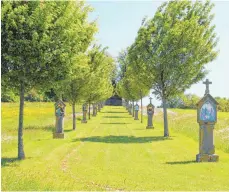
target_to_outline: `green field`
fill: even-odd
[[[18,104],[4,104],[2,106],[2,190],[103,190],[103,191],[114,190],[229,190],[229,158],[227,138],[225,133],[221,135],[222,130],[229,127],[228,117],[228,113],[219,113],[216,129],[216,152],[219,156],[219,162],[215,163],[195,163],[195,157],[198,152],[198,125],[196,122],[195,111],[189,110],[174,110],[169,116],[169,123],[171,130],[171,138],[167,139],[163,138],[163,132],[162,113],[157,114],[154,119],[155,129],[150,130],[146,130],[146,118],[142,125],[139,121],[135,121],[126,111],[123,107],[104,107],[97,117],[93,117],[87,124],[81,124],[78,118],[76,131],[72,131],[71,110],[71,106],[67,106],[65,122],[65,140],[60,140],[52,139],[52,133],[54,122],[54,107],[52,103],[26,103],[25,110],[25,123],[24,140],[26,160],[20,161],[17,160],[17,136]],[[77,106],[78,113],[81,109]],[[226,140],[221,141],[225,136]]]

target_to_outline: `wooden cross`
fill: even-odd
[[[149,100],[150,98],[150,105],[151,103],[152,98],[150,96]]]
[[[209,84],[212,84],[212,82],[210,82],[207,78],[205,82],[202,83],[206,85],[205,95],[208,94],[209,94]]]

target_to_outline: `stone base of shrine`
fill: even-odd
[[[146,126],[146,129],[154,129],[154,127],[152,126]]]
[[[134,118],[134,120],[140,120],[138,118]]]
[[[87,120],[81,120],[81,123],[87,123]]]
[[[53,133],[53,138],[56,139],[64,139],[64,133]]]
[[[196,161],[199,162],[218,162],[219,160],[219,156],[215,154],[210,154],[212,155],[206,154],[197,154],[196,157]]]

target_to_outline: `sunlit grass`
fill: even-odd
[[[52,103],[46,103],[41,105],[28,103],[27,106],[34,114],[26,117],[24,135],[24,139],[26,158],[24,161],[17,161],[17,137],[12,137],[17,135],[17,130],[6,124],[10,122],[17,124],[17,117],[10,118],[7,113],[8,110],[17,111],[16,104],[3,106],[2,111],[2,133],[10,137],[2,142],[2,190],[8,191],[31,190],[47,191],[52,190],[60,191],[83,190],[98,190],[102,191],[115,190],[206,190],[229,190],[229,155],[218,149],[216,151],[220,159],[218,163],[195,163],[195,156],[198,152],[198,142],[194,140],[192,136],[185,136],[185,125],[180,132],[172,126],[171,121],[172,115],[170,118],[171,133],[172,137],[168,139],[163,138],[163,125],[161,121],[162,114],[156,115],[154,123],[155,129],[150,130],[146,130],[146,118],[143,124],[135,120],[127,113],[123,107],[104,107],[97,117],[93,117],[87,124],[81,124],[79,120],[77,122],[77,127],[76,131],[72,131],[72,123],[71,118],[67,118],[71,116],[71,107],[67,105],[67,110],[65,125],[65,139],[59,140],[52,138],[52,128],[54,124],[54,111]],[[189,125],[182,117],[180,125],[184,124]],[[36,120],[39,115],[42,121]],[[178,123],[179,119],[173,121]],[[187,112],[188,115],[194,112]],[[82,110],[78,106],[78,111]],[[192,124],[196,124],[196,119]],[[189,133],[194,135],[194,131]],[[40,113],[40,110],[45,112]]]
[[[168,110],[173,112],[174,113],[169,113],[169,127],[172,132],[178,132],[183,134],[194,139],[194,140],[198,141],[199,137],[199,125],[197,122],[197,114],[196,110],[180,109],[170,109]],[[229,153],[229,113],[227,112],[218,112],[218,119],[216,124],[215,125],[214,135],[215,137],[215,145],[217,149],[220,149],[224,151]],[[162,114],[161,115],[155,116],[155,121],[162,123],[163,123],[163,119]]]

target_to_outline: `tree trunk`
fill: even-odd
[[[95,116],[96,116],[95,108],[95,104],[92,104],[92,115]]]
[[[25,91],[24,82],[21,83],[20,92],[20,100],[19,115],[19,119],[18,136],[18,159],[25,159],[24,147],[23,142],[23,122],[24,106],[24,93]]]
[[[142,98],[142,94],[141,96],[141,123],[143,123],[143,109]]]
[[[168,121],[167,116],[167,106],[166,99],[163,98],[163,108],[164,122],[164,137],[169,137]]]
[[[89,103],[89,108],[88,112],[89,110],[88,117],[90,121],[90,101]]]
[[[73,121],[73,130],[76,130],[76,121],[75,108],[75,102],[73,102],[72,105]]]
[[[134,101],[131,103],[133,103],[132,108],[132,110],[133,114],[132,112],[132,117],[134,117]]]

